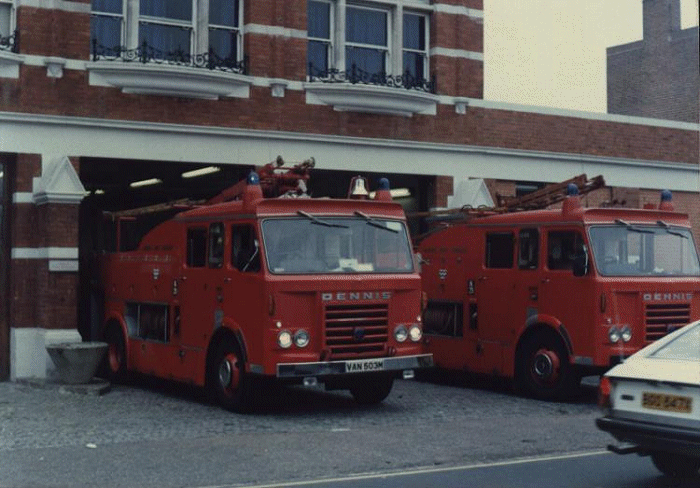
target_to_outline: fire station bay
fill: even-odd
[[[498,205],[501,197],[514,197],[579,175],[604,176],[605,186],[580,197],[583,207],[658,207],[661,190],[671,190],[675,211],[689,214],[696,244],[700,241],[698,120],[688,122],[517,105],[484,99],[484,26],[489,14],[480,0],[0,0],[0,379],[46,378],[54,367],[45,346],[60,342],[99,340],[102,307],[96,290],[96,255],[114,250],[115,233],[123,246],[157,224],[158,212],[142,216],[138,223],[115,226],[114,216],[124,211],[208,200],[279,156],[291,164],[315,158],[307,190],[312,197],[346,198],[352,177],[366,176],[369,192],[377,191],[379,178],[388,178],[393,198],[405,211],[411,236],[426,232],[430,223],[410,217],[439,209]]]

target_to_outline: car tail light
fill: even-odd
[[[602,376],[600,382],[598,397],[598,407],[605,409],[610,409],[612,406],[611,398],[612,390],[612,384],[608,377]]]

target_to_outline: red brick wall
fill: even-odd
[[[90,52],[90,15],[79,13],[20,6],[17,10],[17,27],[20,31],[20,49],[22,54],[38,54],[48,56],[58,56],[73,59],[88,59]]]
[[[50,329],[74,328],[77,324],[77,308],[78,274],[49,272],[49,259],[20,259],[14,258],[10,265],[10,315],[13,327],[38,327]],[[11,232],[12,247],[32,249],[54,247],[78,248],[78,204],[47,204],[38,206],[33,203],[17,203],[12,205]],[[41,176],[41,157],[37,155],[27,155],[21,154],[17,156],[15,192],[32,192],[33,178]],[[72,160],[73,165],[77,165],[77,160]]]
[[[454,191],[453,182],[453,178],[450,176],[436,176],[434,186],[434,195],[432,195],[432,200],[429,206],[432,208],[447,208],[448,197],[453,195]]]
[[[680,0],[644,0],[643,5],[643,40],[632,43],[608,48],[607,55],[608,112],[613,113],[670,119],[698,123],[700,115],[700,79],[698,42],[700,32],[697,27],[680,30]]]
[[[457,15],[439,12],[434,14],[432,19],[431,40],[431,46],[454,49],[460,49],[477,52],[483,52],[483,22],[463,15]]]
[[[306,30],[307,26],[307,5],[306,0],[254,0],[244,2],[244,18],[246,24],[250,23],[273,26],[279,26],[301,30]]]

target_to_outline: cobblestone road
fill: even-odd
[[[208,403],[197,389],[148,380],[115,387],[102,397],[73,394],[16,383],[0,383],[0,486],[20,486],[23,474],[39,451],[43,457],[55,452],[67,457],[71,449],[110,449],[117,453],[122,446],[167,445],[173,455],[180,449],[181,463],[194,463],[186,446],[196,445],[204,452],[212,446],[247,445],[245,453],[238,449],[236,455],[242,464],[231,468],[233,480],[224,468],[214,479],[207,479],[209,470],[192,468],[191,479],[173,478],[173,486],[270,481],[413,467],[487,461],[533,455],[601,449],[609,439],[593,426],[597,411],[592,390],[570,403],[549,403],[519,398],[500,386],[475,384],[471,379],[450,382],[442,375],[435,381],[398,381],[388,399],[378,407],[359,407],[346,392],[331,393],[298,388],[283,388],[259,414],[235,415]],[[303,469],[289,465],[289,458],[301,450],[305,451]],[[144,480],[138,476],[131,481],[124,479],[124,486],[137,486]],[[164,468],[172,459],[151,461]],[[59,479],[44,486],[64,486]],[[96,479],[88,477],[84,481],[86,486]],[[166,487],[167,476],[158,479]]]

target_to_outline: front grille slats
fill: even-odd
[[[690,304],[686,303],[669,304],[665,303],[663,304],[646,304],[645,311],[645,317],[646,333],[645,338],[647,343],[653,342],[663,337],[671,331],[681,327],[690,322]]]
[[[374,356],[379,352],[383,352],[389,335],[388,326],[388,304],[330,304],[325,306],[325,340],[327,349],[331,352],[331,356],[338,359],[358,358]]]

